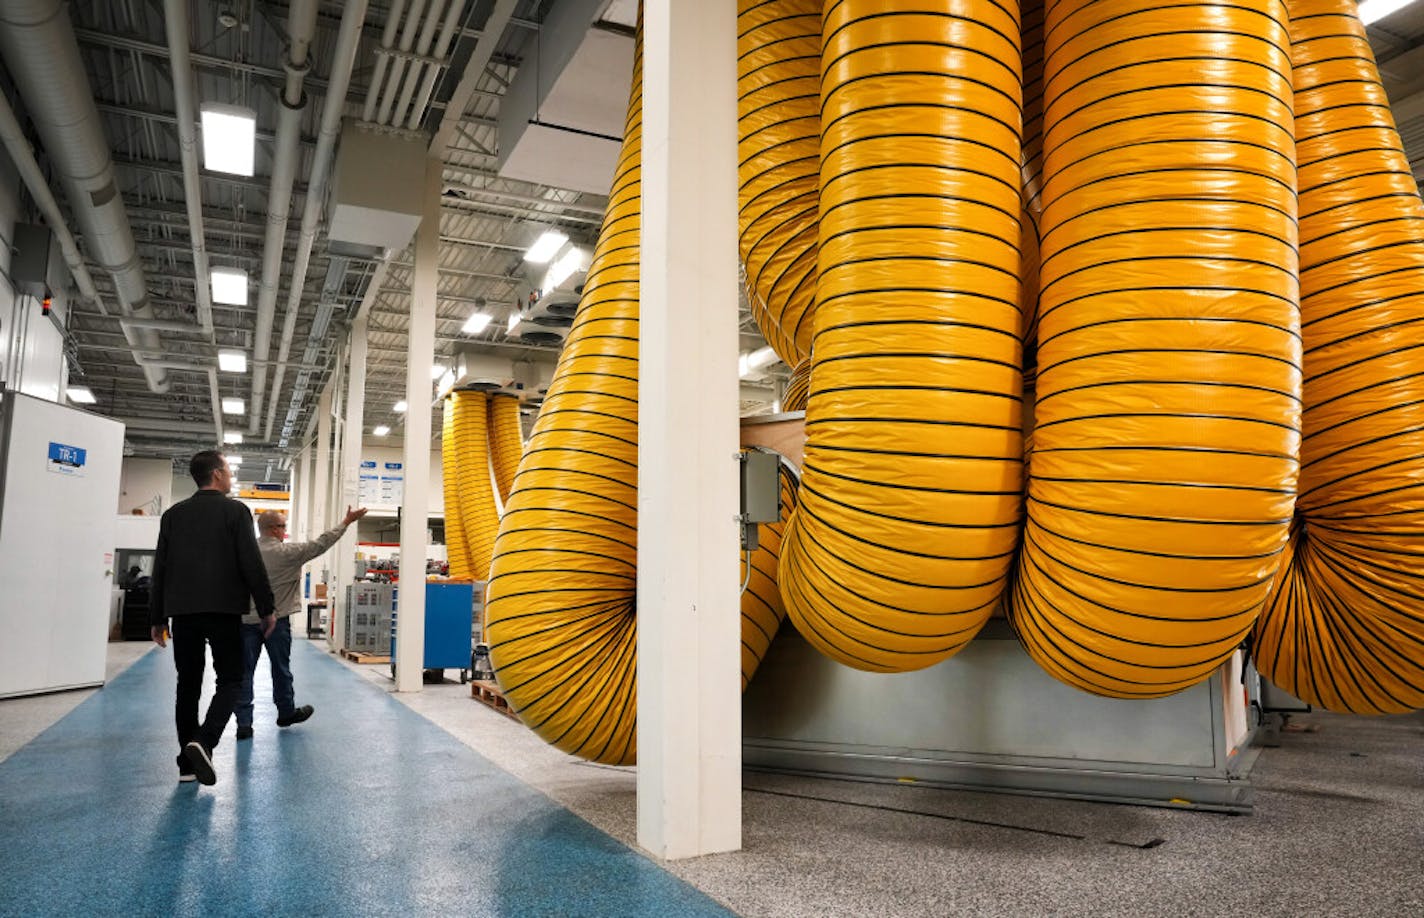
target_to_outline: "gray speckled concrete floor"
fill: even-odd
[[[745,777],[743,851],[663,865],[742,916],[1120,915],[1124,916],[1301,915],[1399,916],[1424,914],[1424,713],[1376,719],[1312,713],[1293,720],[1318,732],[1287,732],[1280,748],[1264,750],[1255,767],[1256,806],[1253,815],[1241,816],[753,773]],[[484,756],[627,845],[636,844],[634,771],[582,763],[554,750],[514,721],[470,699],[469,687],[452,682],[396,698]],[[375,685],[391,690],[386,666],[347,664]],[[0,737],[10,745],[12,702],[0,702]]]

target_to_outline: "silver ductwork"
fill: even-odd
[[[304,206],[299,238],[288,291],[285,315],[263,437],[270,441],[295,329],[296,321],[320,219],[335,144],[339,131],[351,75],[368,7],[368,0],[347,0],[338,34]]]
[[[282,259],[298,155],[300,120],[307,101],[302,85],[310,67],[308,52],[315,29],[317,6],[316,0],[294,0],[289,11],[289,55],[285,65],[287,80],[280,107],[268,197],[267,224],[264,244],[263,267],[258,295],[250,412],[249,434],[255,435],[262,429],[262,412],[272,328],[281,273]]]
[[[0,5],[0,50],[41,137],[41,142],[62,183],[91,257],[111,274],[124,315],[150,319],[155,317],[148,295],[147,282],[122,199],[115,182],[109,147],[83,66],[72,24],[62,0],[5,0]],[[137,351],[162,351],[162,343],[154,330],[124,329],[126,340]],[[143,368],[150,390],[166,394],[169,386],[166,373],[160,368]]]

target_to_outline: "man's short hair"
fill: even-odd
[[[279,511],[273,510],[266,510],[258,514],[257,519],[257,523],[259,530],[265,532],[273,529],[286,527],[286,518],[284,514]]]
[[[224,455],[218,450],[205,450],[194,455],[190,462],[190,474],[199,488],[205,488],[211,486],[213,473],[223,467],[225,463]]]

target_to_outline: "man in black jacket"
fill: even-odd
[[[152,577],[150,607],[152,639],[163,648],[171,617],[177,684],[175,716],[180,752],[178,759],[180,781],[196,780],[208,786],[216,782],[212,753],[231,716],[244,678],[240,620],[252,601],[260,614],[263,630],[269,634],[275,625],[274,597],[256,542],[252,515],[246,506],[227,497],[233,477],[221,452],[205,450],[192,457],[189,470],[199,489],[193,496],[172,506],[162,517]],[[201,726],[197,716],[205,665],[205,646],[211,646],[217,687]]]

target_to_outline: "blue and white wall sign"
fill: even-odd
[[[49,471],[61,474],[83,476],[87,453],[84,448],[62,444],[51,441],[48,445],[47,467]]]

